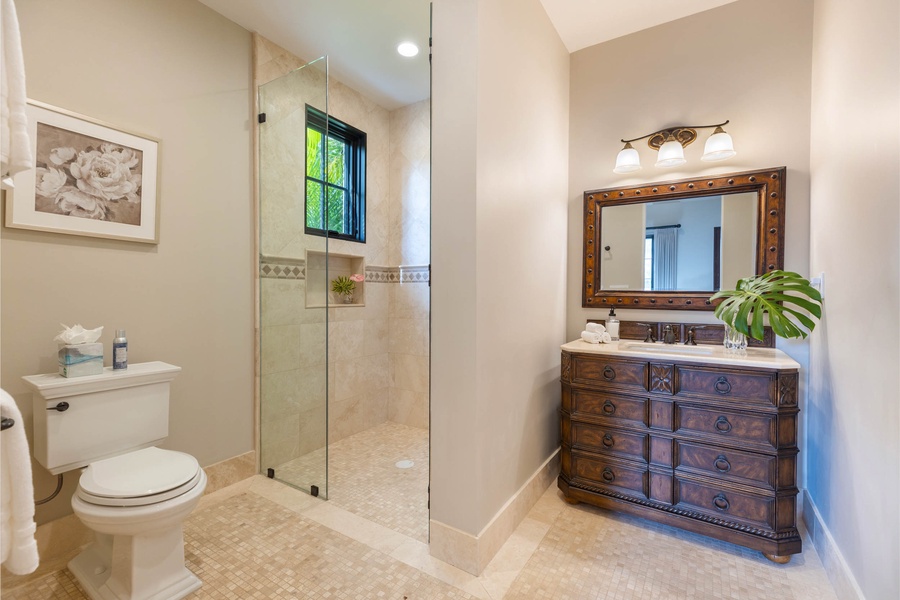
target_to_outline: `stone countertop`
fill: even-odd
[[[562,345],[561,350],[568,352],[653,360],[660,362],[695,363],[710,363],[734,366],[779,369],[800,369],[800,364],[780,350],[772,348],[749,348],[742,353],[727,352],[723,345],[705,345],[687,346],[680,344],[647,343],[635,340],[624,340],[603,344],[591,344],[579,339]]]

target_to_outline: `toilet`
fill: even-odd
[[[51,374],[22,377],[33,393],[34,423],[34,453],[36,460],[53,474],[84,468],[71,503],[76,516],[95,533],[95,541],[67,565],[90,598],[98,600],[177,600],[200,588],[202,582],[185,567],[182,524],[201,499],[208,479],[193,455],[155,447],[167,437],[170,383],[182,369],[160,361],[129,365],[125,370],[104,369],[103,374],[72,378]]]

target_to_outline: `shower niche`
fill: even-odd
[[[349,297],[349,301],[345,301],[345,297],[332,291],[332,283],[339,277],[365,277],[365,257],[357,255],[328,252],[323,252],[307,249],[306,254],[307,282],[305,289],[305,308],[365,307],[365,281],[355,281],[353,292]]]

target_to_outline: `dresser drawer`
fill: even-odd
[[[585,417],[606,424],[624,427],[646,429],[649,423],[648,408],[649,399],[645,398],[637,398],[580,390],[572,390],[572,417]]]
[[[769,530],[775,530],[775,497],[742,492],[723,486],[721,487],[698,482],[680,477],[675,477],[675,508],[696,512],[713,517],[753,527]]]
[[[603,357],[576,355],[573,357],[572,374],[572,383],[583,384],[612,389],[642,393],[647,391],[648,363],[645,361],[632,361]]]
[[[675,460],[676,474],[686,471],[730,481],[764,487],[770,490],[775,490],[776,457],[762,454],[758,454],[700,444],[676,441]]]
[[[677,395],[698,395],[712,398],[770,405],[776,405],[776,377],[774,373],[756,373],[745,371],[725,371],[707,368],[676,365],[676,380],[678,384]]]
[[[573,450],[572,455],[572,471],[574,484],[601,489],[628,496],[644,499],[648,499],[649,489],[649,471],[639,464],[609,458],[589,456]]]
[[[606,455],[641,461],[645,463],[648,461],[648,434],[631,432],[579,422],[571,422],[573,448]]]
[[[745,413],[707,408],[675,403],[675,434],[680,435],[696,435],[710,438],[711,443],[737,445],[751,445],[764,450],[775,450],[777,442],[775,424],[776,420],[774,415]]]

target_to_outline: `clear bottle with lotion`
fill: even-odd
[[[612,341],[619,341],[619,326],[620,324],[619,320],[616,316],[614,306],[610,310],[609,315],[606,321],[606,329],[609,334]]]
[[[120,370],[127,369],[127,344],[126,333],[124,329],[120,330],[116,330],[116,336],[113,342],[113,370]]]

